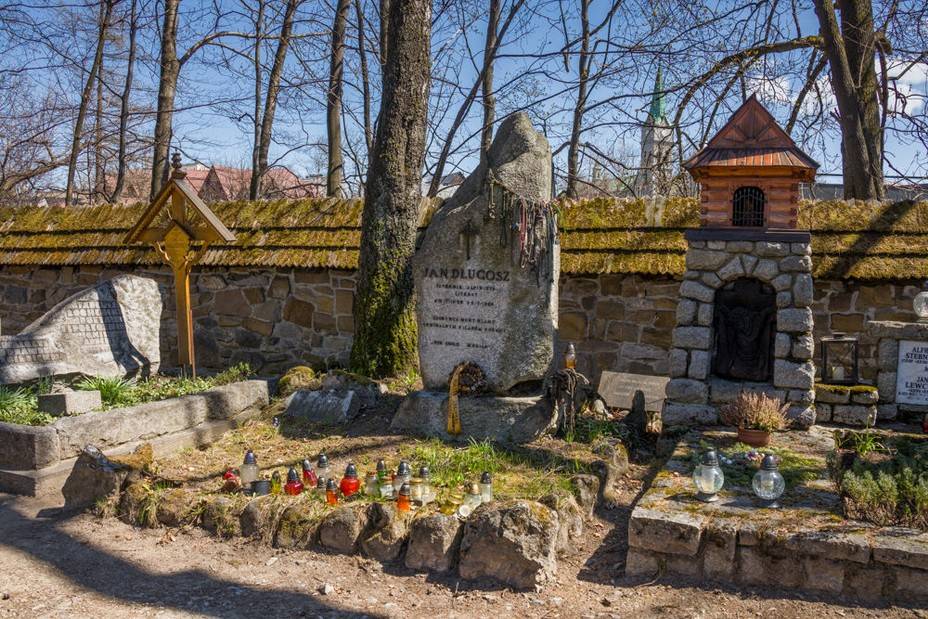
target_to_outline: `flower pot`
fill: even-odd
[[[752,429],[738,428],[738,440],[741,442],[754,447],[764,447],[770,444],[771,438],[771,433],[767,431]]]

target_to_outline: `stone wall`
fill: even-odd
[[[321,365],[346,362],[353,332],[352,307],[355,276],[351,271],[339,270],[200,268],[191,277],[199,365],[206,367],[220,367],[246,360],[268,374],[299,362]],[[602,369],[666,376],[669,372],[668,360],[681,280],[675,278],[617,274],[562,275],[560,285],[559,341],[576,343],[579,370],[597,382]],[[865,326],[868,320],[916,321],[911,299],[921,290],[920,282],[910,281],[871,284],[847,280],[816,280],[812,306],[816,341],[833,330],[861,335],[861,377],[867,382],[876,382],[879,361],[876,338],[869,336]],[[4,267],[0,269],[0,329],[3,335],[14,335],[66,297],[127,270],[95,267]],[[161,284],[163,307],[161,337],[163,366],[170,366],[176,358],[176,329],[172,320],[174,304],[169,271],[155,267],[130,270],[136,274],[154,277]]]

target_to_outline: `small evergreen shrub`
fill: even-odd
[[[790,424],[787,416],[788,404],[762,393],[750,392],[742,392],[735,400],[720,409],[720,419],[723,424],[734,426],[743,429],[749,429],[770,432],[784,429]]]

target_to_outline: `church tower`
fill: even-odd
[[[642,128],[641,148],[639,169],[635,175],[634,188],[637,197],[661,195],[668,191],[672,172],[670,165],[673,141],[672,130],[666,117],[665,106],[665,96],[662,77],[662,68],[658,65],[655,84],[647,120]]]

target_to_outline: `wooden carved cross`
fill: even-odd
[[[479,230],[472,220],[469,220],[461,232],[465,237],[466,259],[470,260],[471,238],[479,235]]]

